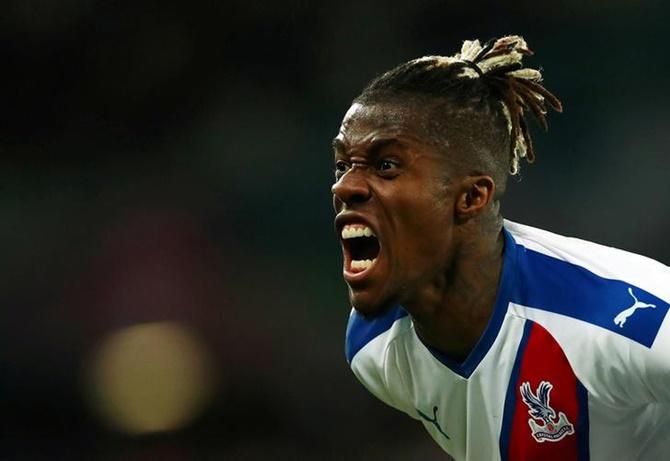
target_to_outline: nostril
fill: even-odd
[[[352,194],[349,200],[351,202],[362,202],[367,201],[370,196],[367,190],[365,192],[355,193],[357,194]]]
[[[361,202],[366,201],[370,195],[368,187],[343,187],[341,188],[336,188],[334,191],[335,197],[344,203],[351,204],[349,203]]]

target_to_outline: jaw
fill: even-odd
[[[446,283],[445,279],[446,275],[444,267],[431,266],[426,270],[421,272],[409,269],[416,261],[397,255],[395,261],[391,256],[390,251],[380,254],[375,264],[364,277],[347,282],[349,290],[349,298],[352,306],[364,315],[376,316],[397,304],[402,304],[406,310],[414,306],[413,312],[423,310],[426,302],[431,303],[442,298],[442,291]],[[420,263],[416,265],[423,267]]]
[[[356,289],[349,286],[349,298],[351,306],[365,316],[376,316],[382,314],[383,312],[394,304],[391,298],[381,290],[370,287],[367,289]]]

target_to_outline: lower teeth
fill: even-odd
[[[369,260],[371,259],[367,259],[365,260],[353,260],[351,263],[351,267],[352,269],[363,270],[368,268],[372,266],[372,265],[376,260],[377,259]]]

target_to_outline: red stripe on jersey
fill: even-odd
[[[577,379],[562,349],[552,336],[540,325],[533,322],[520,363],[518,377],[507,392],[515,392],[507,459],[517,461],[523,460],[562,461],[577,460],[581,458],[578,443],[578,423],[585,418],[580,419],[580,407],[579,392],[581,385]],[[588,439],[588,434],[579,434],[580,437]],[[580,429],[588,431],[588,425]],[[588,412],[588,407],[581,410]]]

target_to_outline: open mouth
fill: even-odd
[[[375,263],[380,251],[379,241],[371,228],[363,224],[347,224],[342,228],[341,235],[344,251],[345,271],[349,273],[356,274],[366,271],[372,267]]]

